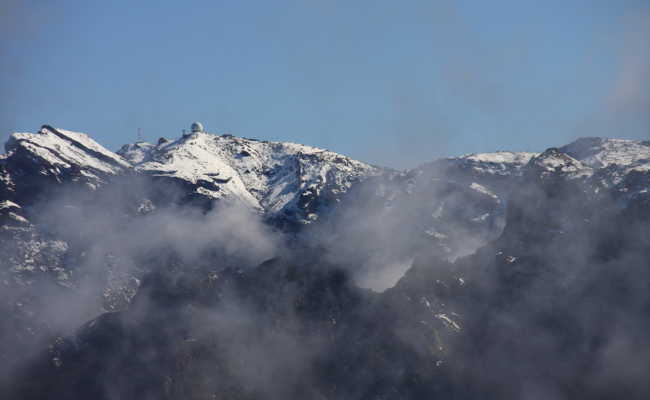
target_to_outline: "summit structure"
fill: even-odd
[[[204,128],[202,124],[200,122],[196,122],[196,121],[191,124],[191,132],[194,133],[204,132]]]

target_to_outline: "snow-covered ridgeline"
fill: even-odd
[[[387,171],[326,150],[294,143],[264,141],[198,132],[187,134],[175,140],[160,139],[156,144],[138,142],[124,146],[117,154],[106,149],[87,135],[44,125],[38,133],[14,133],[6,144],[7,154],[0,156],[0,182],[5,189],[15,184],[16,177],[5,168],[17,159],[21,167],[29,167],[39,175],[48,176],[58,182],[68,179],[81,179],[91,188],[103,183],[106,177],[132,170],[152,176],[184,182],[196,194],[207,198],[237,202],[269,215],[290,214],[302,209],[301,218],[308,218],[316,203],[325,198],[335,200],[355,182],[370,176],[380,175]],[[502,184],[514,176],[521,176],[526,168],[534,168],[545,174],[561,172],[568,178],[593,176],[601,180],[604,187],[625,185],[633,175],[636,191],[642,190],[643,179],[637,178],[650,173],[650,143],[641,141],[597,138],[581,138],[565,146],[542,153],[501,151],[492,153],[470,154],[458,157],[439,159],[406,173],[453,180],[460,179],[472,189],[503,197],[508,186]]]
[[[559,150],[579,160],[586,165],[593,168],[600,168],[615,164],[621,166],[630,166],[640,164],[650,165],[650,142],[646,142],[634,140],[588,137],[586,138],[581,138],[567,145],[560,148]]]
[[[193,132],[174,141],[160,140],[157,145],[142,143],[124,146],[118,153],[134,164],[137,171],[155,176],[178,179],[196,186],[197,193],[215,199],[235,199],[251,208],[273,214],[289,212],[299,206],[304,196],[318,196],[325,189],[336,192],[344,192],[354,182],[365,177],[381,173],[380,169],[327,150],[293,143],[261,141],[224,135],[215,135],[203,132]]]
[[[3,191],[13,185],[16,175],[24,176],[43,177],[53,182],[78,181],[93,189],[104,183],[108,177],[134,171],[151,176],[184,182],[183,187],[202,197],[235,202],[270,215],[301,214],[298,219],[307,217],[316,202],[326,197],[333,198],[347,190],[355,181],[381,173],[380,169],[327,150],[293,143],[271,142],[198,132],[185,135],[173,141],[162,139],[156,144],[142,142],[126,145],[117,153],[111,152],[85,134],[54,128],[45,124],[37,133],[14,133],[6,144],[7,154],[2,155],[0,175]],[[4,169],[8,164],[14,173]]]
[[[130,164],[120,156],[104,148],[85,134],[52,128],[46,125],[37,133],[13,133],[6,145],[8,152],[25,150],[43,164],[53,168],[60,168],[67,169],[75,167],[83,167],[110,174],[120,173],[124,169],[129,168]]]

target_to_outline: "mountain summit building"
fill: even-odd
[[[204,128],[202,124],[200,122],[196,122],[196,121],[191,124],[191,132],[194,133],[200,132],[204,132]]]

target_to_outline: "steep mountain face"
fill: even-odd
[[[471,365],[467,379],[496,398],[525,398],[529,396],[552,398],[646,398],[650,387],[638,373],[649,358],[645,351],[637,352],[648,345],[650,298],[648,294],[650,247],[650,208],[640,195],[621,198],[618,184],[603,179],[597,166],[591,167],[556,149],[549,149],[530,162],[525,171],[522,186],[511,196],[505,230],[497,240],[456,264],[456,272],[463,277],[474,298],[471,302],[456,303],[458,313],[464,316],[465,330],[470,339],[460,346],[461,358]],[[625,169],[630,167],[622,163],[615,168]],[[497,363],[500,370],[488,372]]]
[[[46,306],[48,295],[54,292],[63,296],[70,288],[70,273],[63,262],[68,249],[66,242],[42,235],[22,215],[22,208],[15,203],[6,200],[0,203],[0,279],[0,312],[3,316],[3,321],[0,327],[0,338],[2,342],[0,355],[2,362],[1,372],[7,374],[7,364],[26,355],[28,349],[38,346],[44,346],[54,331],[47,325],[58,317],[50,314]]]
[[[366,399],[457,398],[645,398],[650,391],[643,373],[649,360],[650,261],[650,147],[647,142],[589,138],[539,153],[501,152],[440,159],[404,173],[373,167],[324,150],[288,143],[274,143],[196,132],[172,141],[126,145],[115,155],[86,136],[45,126],[38,134],[13,134],[0,161],[0,249],[1,311],[6,317],[0,327],[0,390],[11,391],[8,398],[121,398],[205,399],[306,398]]]
[[[63,238],[50,234],[43,226],[38,227],[32,223],[32,207],[48,201],[51,197],[68,190],[95,190],[108,182],[117,175],[125,173],[132,167],[119,156],[101,147],[86,135],[45,126],[37,133],[15,133],[4,146],[8,152],[0,157],[0,255],[0,279],[2,290],[0,297],[0,311],[6,316],[0,329],[0,357],[3,361],[0,370],[5,377],[11,370],[15,361],[27,356],[50,339],[55,332],[62,332],[57,321],[62,317],[51,311],[54,302],[72,300],[79,287],[74,265],[68,261],[71,251],[69,243]],[[98,305],[92,313],[85,314],[85,318],[92,318],[101,309]],[[100,290],[96,297],[103,296]]]

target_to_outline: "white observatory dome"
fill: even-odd
[[[203,125],[199,122],[193,122],[191,125],[191,131],[192,133],[199,132],[203,132],[204,130],[204,129]]]

